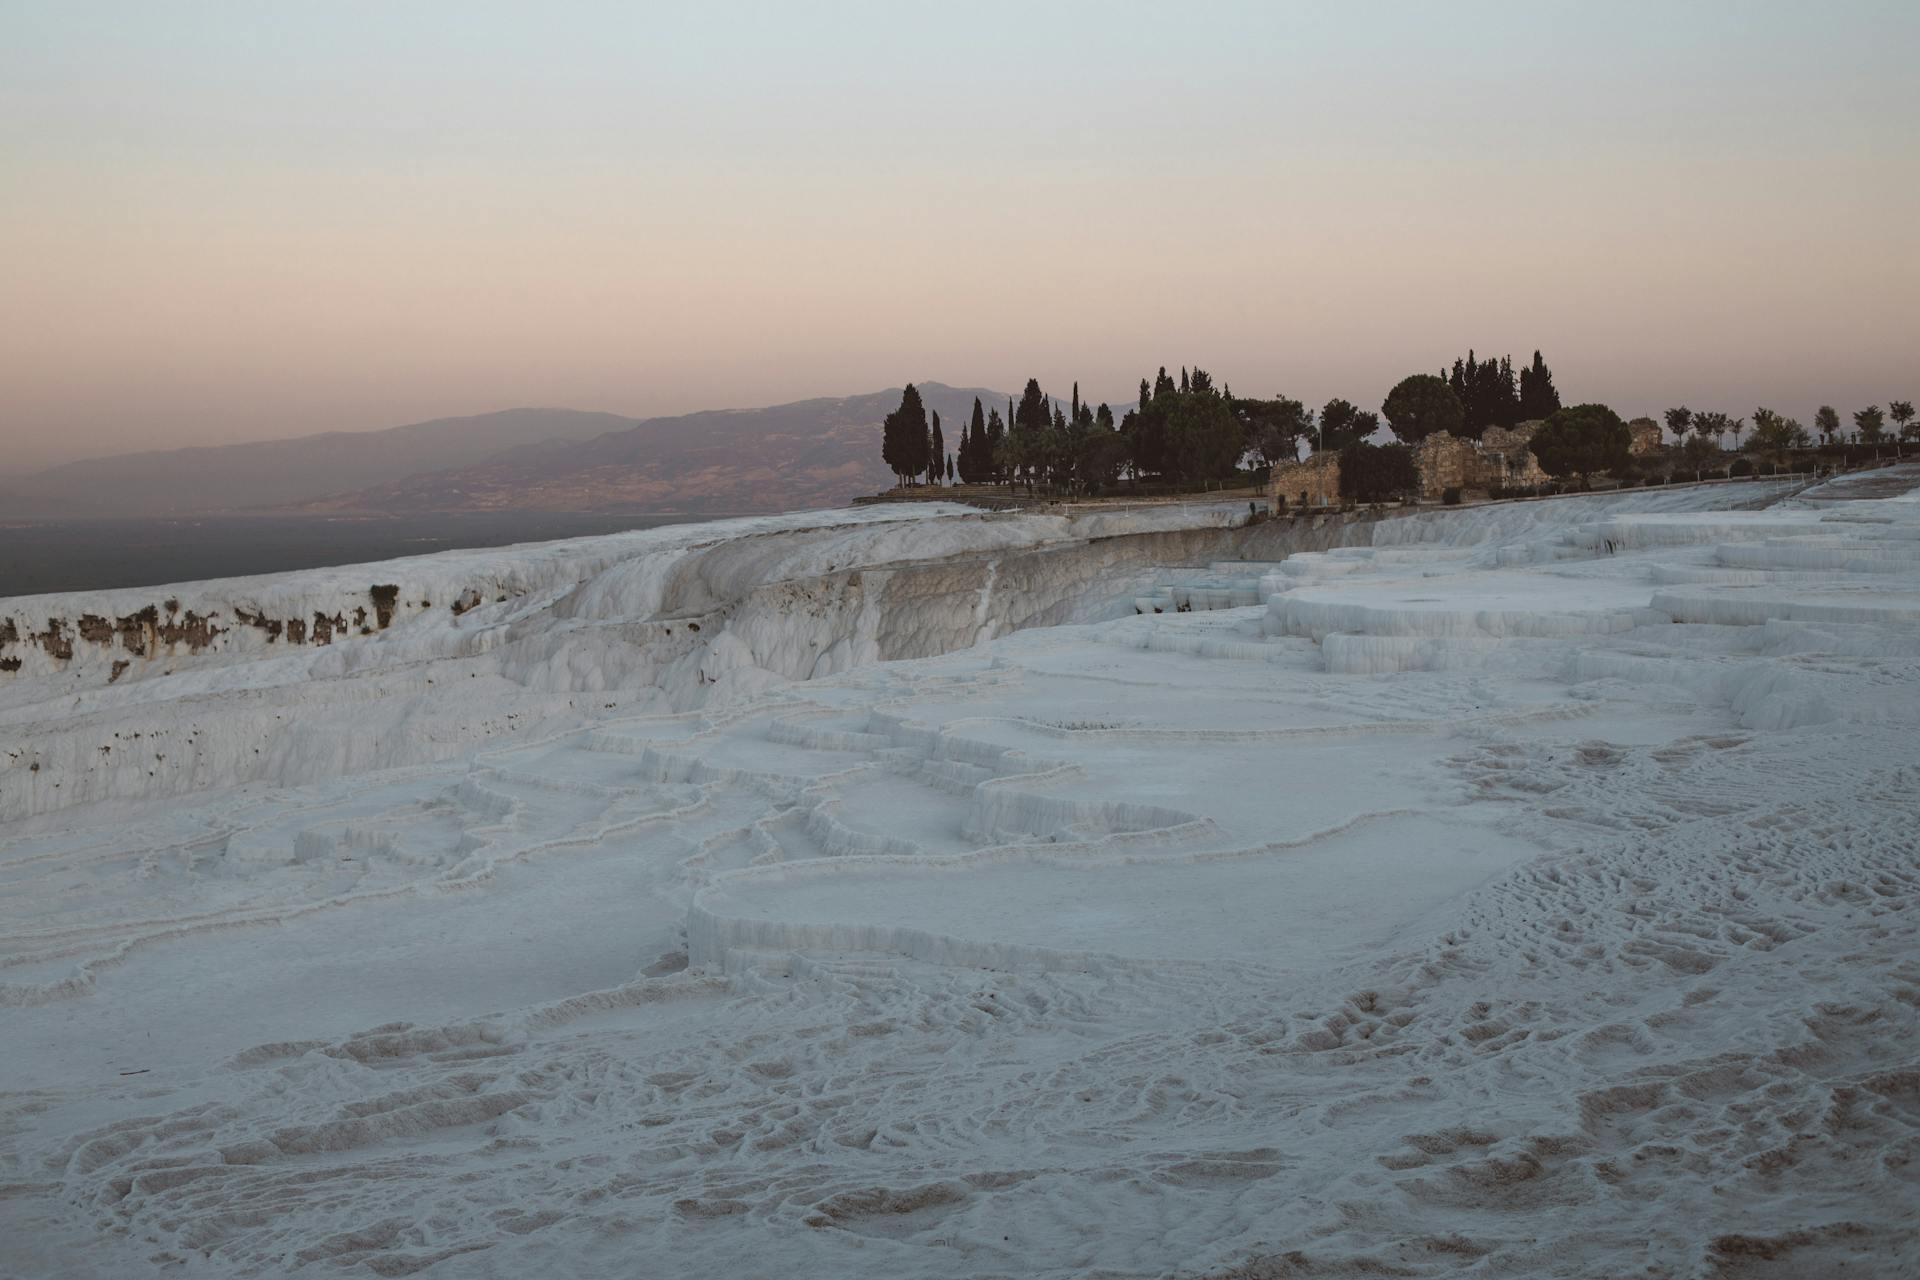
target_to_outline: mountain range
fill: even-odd
[[[447,418],[370,432],[332,432],[290,439],[137,453],[73,462],[0,482],[0,517],[171,516],[245,512],[382,513],[507,510],[703,514],[762,512],[835,505],[893,482],[880,457],[880,421],[900,402],[900,387],[855,396],[815,399],[756,409],[714,410],[646,420],[559,408],[524,408],[468,417]],[[939,412],[951,453],[976,396],[989,406],[1006,403],[1004,391],[917,383],[929,412]]]
[[[194,515],[278,507],[329,494],[377,484],[425,470],[470,464],[513,446],[541,440],[580,439],[630,426],[633,420],[612,414],[548,408],[526,408],[466,417],[452,417],[367,432],[334,431],[286,439],[130,453],[67,463],[0,483],[4,514],[36,516],[123,516]]]
[[[900,403],[901,387],[848,397],[815,399],[756,409],[707,411],[648,420],[586,440],[547,441],[506,450],[474,464],[422,473],[304,504],[304,510],[392,512],[517,510],[638,512],[688,514],[758,513],[836,505],[893,483],[880,455],[880,421]],[[976,396],[988,405],[1005,402],[1004,392],[926,382],[917,384],[929,413],[940,413],[950,453]]]

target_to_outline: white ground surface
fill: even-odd
[[[1920,471],[1805,492],[1734,485],[1430,513],[1371,526],[1371,542],[1256,564],[1127,565],[1120,537],[1110,585],[1030,580],[1020,590],[1083,600],[1026,631],[997,555],[1141,528],[884,510],[591,540],[483,562],[434,557],[383,574],[426,598],[513,581],[509,599],[452,619],[423,609],[363,645],[293,653],[252,640],[105,684],[96,656],[0,676],[0,739],[9,754],[0,829],[0,1275],[861,1276],[1907,1276],[1920,1258]],[[195,599],[274,600],[290,617],[362,591],[363,572],[186,588]],[[907,556],[989,562],[976,598],[887,596],[874,577]],[[136,609],[136,600],[0,602],[19,618]],[[192,769],[145,761],[154,733]]]

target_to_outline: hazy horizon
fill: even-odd
[[[537,404],[643,417],[867,392],[915,378],[1016,389],[1026,378],[1120,404],[1156,366],[1201,363],[1242,393],[1377,404],[1394,380],[1464,355],[1544,352],[1568,401],[1602,399],[1630,417],[1682,401],[1744,415],[1761,403],[1809,421],[1813,408],[1914,398],[1920,132],[1912,87],[1920,18],[1911,5],[1865,1],[1834,6],[1392,5],[1351,12],[1262,5],[977,7],[928,13],[850,4],[800,16],[779,7],[491,6],[10,5],[0,61],[0,237],[0,408],[10,472],[123,451],[359,430]]]

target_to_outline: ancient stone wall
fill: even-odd
[[[1534,433],[1543,423],[1543,419],[1518,423],[1512,428],[1491,427],[1483,434],[1481,445],[1493,467],[1489,484],[1503,484],[1509,486],[1529,486],[1547,483],[1550,478],[1540,467],[1528,445]]]
[[[1535,486],[1549,483],[1550,477],[1542,470],[1527,444],[1541,423],[1533,420],[1508,429],[1489,427],[1480,442],[1439,432],[1414,447],[1414,458],[1419,477],[1419,497],[1425,501],[1440,501],[1449,487],[1468,492],[1484,492],[1497,487]],[[1340,469],[1338,455],[1329,451],[1297,463],[1276,467],[1268,487],[1269,498],[1284,498],[1289,507],[1301,506],[1303,493],[1308,506],[1339,503]]]
[[[1304,461],[1275,467],[1268,488],[1269,498],[1284,499],[1288,507],[1330,505],[1339,503],[1340,466],[1338,454],[1330,451],[1316,454]]]
[[[1481,479],[1483,464],[1479,448],[1474,441],[1445,433],[1437,433],[1426,438],[1415,448],[1414,457],[1419,479],[1419,495],[1424,500],[1439,500],[1448,488],[1469,489],[1485,487]]]

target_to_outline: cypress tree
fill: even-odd
[[[986,444],[981,461],[983,479],[997,483],[1000,478],[998,454],[1005,440],[1006,427],[996,408],[989,413],[985,433]]]
[[[883,458],[903,484],[926,469],[929,464],[928,434],[925,410],[917,389],[909,383],[904,389],[900,407],[886,417],[883,423]]]
[[[959,452],[959,476],[963,483],[978,483],[987,477],[989,467],[983,464],[982,455],[986,448],[986,431],[983,408],[980,399],[975,397],[970,421],[964,429]]]
[[[1521,418],[1510,356],[1481,362],[1471,349],[1466,358],[1455,360],[1450,371],[1445,371],[1442,376],[1461,403],[1462,419],[1456,434],[1477,439],[1490,426],[1510,427]]]
[[[932,484],[939,484],[946,454],[939,413],[936,411],[932,413],[931,444],[929,455],[929,479]]]
[[[1531,366],[1520,371],[1518,412],[1520,421],[1542,420],[1550,416],[1561,407],[1560,397],[1553,384],[1551,372],[1543,359],[1540,351],[1536,349]]]
[[[1481,362],[1471,349],[1464,360],[1456,358],[1450,370],[1443,370],[1441,375],[1462,405],[1462,419],[1457,434],[1476,439],[1490,426],[1510,427],[1521,420],[1522,414],[1510,355]]]
[[[1010,395],[1007,416],[1003,436],[1010,436],[1015,428],[1015,411],[1013,399]],[[1011,486],[1014,478],[1010,473],[1004,477]],[[996,460],[999,453],[996,452]]]
[[[1510,355],[1501,358],[1496,377],[1492,424],[1505,428],[1510,428],[1520,421],[1519,405],[1515,377]]]
[[[1021,397],[1018,408],[1013,414],[1013,429],[1020,432],[1044,432],[1051,423],[1052,417],[1046,396],[1035,379],[1029,378]]]
[[[1474,387],[1475,359],[1471,348],[1465,360],[1456,358],[1446,380],[1448,385],[1460,402],[1462,410],[1462,424],[1470,427],[1475,420]]]

